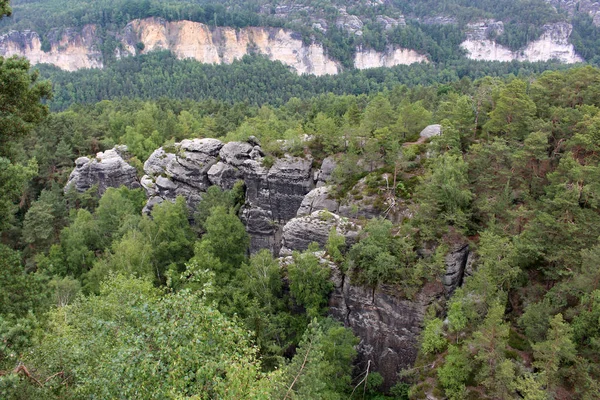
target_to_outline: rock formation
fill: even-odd
[[[432,137],[441,135],[442,129],[441,125],[437,124],[433,124],[435,125],[430,125],[424,128],[420,133],[420,138],[428,139]]]
[[[358,48],[354,60],[355,67],[359,69],[365,69],[381,67],[392,67],[398,65],[406,65],[423,62],[428,62],[427,57],[411,49],[407,49],[390,47],[384,52],[378,52],[372,49]]]
[[[473,259],[468,245],[461,245],[463,246],[458,246],[445,257],[446,272],[442,280],[447,296],[451,296],[456,289],[462,285],[466,270],[470,267],[470,263],[472,263]]]
[[[359,226],[353,223],[346,218],[341,217],[326,210],[319,210],[307,215],[292,219],[283,227],[283,231],[280,255],[285,256],[291,255],[294,250],[302,251],[307,249],[311,243],[316,242],[322,247],[327,243],[331,229],[335,228],[338,233],[346,237],[346,244],[350,245],[356,242],[357,237],[360,230]]]
[[[517,51],[513,51],[497,43],[489,38],[491,30],[500,35],[504,29],[502,22],[489,20],[477,23],[468,25],[467,39],[460,46],[468,52],[467,56],[472,59],[491,61],[510,61],[514,60],[523,61],[546,61],[554,59],[564,63],[575,63],[584,61],[575,51],[574,46],[568,41],[572,30],[572,26],[566,22],[544,25],[545,31],[539,39],[531,42],[524,48]]]
[[[148,18],[140,20],[133,20],[123,29],[114,35],[119,44],[115,52],[116,59],[157,50],[170,50],[180,59],[191,58],[203,63],[218,64],[229,64],[245,55],[255,53],[262,54],[274,61],[279,61],[290,67],[299,74],[313,74],[317,75],[336,74],[341,70],[340,64],[327,56],[322,44],[314,42],[309,44],[303,42],[300,34],[282,28],[252,27],[237,29],[229,27],[210,27],[204,24],[190,21],[167,21],[161,18]],[[85,68],[103,68],[103,55],[99,50],[100,38],[96,36],[97,25],[85,25],[81,30],[67,29],[63,31],[53,30],[44,38],[34,31],[13,31],[0,36],[0,56],[20,55],[28,58],[33,64],[48,63],[69,71]],[[386,52],[382,53],[367,49],[361,49],[357,54],[356,67],[362,69],[426,61],[426,57],[411,50],[390,47]],[[44,49],[43,41],[47,41],[49,48]],[[393,20],[385,20],[385,24],[393,24]]]
[[[392,287],[382,286],[376,289],[353,285],[348,276],[333,274],[335,288],[330,297],[330,314],[352,330],[361,339],[358,348],[358,371],[366,371],[370,360],[370,370],[379,372],[384,378],[384,390],[389,389],[398,379],[398,372],[413,365],[418,353],[420,336],[427,307],[443,295],[443,287],[435,282],[428,284],[411,300],[398,297]]]
[[[324,247],[332,228],[346,237],[347,247],[356,242],[361,226],[347,216],[335,214],[344,212],[344,206],[328,195],[332,187],[326,184],[335,166],[333,158],[326,158],[318,170],[312,170],[312,159],[287,156],[276,160],[270,167],[263,163],[263,153],[256,141],[223,143],[215,139],[192,139],[156,150],[145,163],[142,184],[148,195],[146,213],[156,204],[165,201],[173,201],[179,194],[186,198],[188,205],[193,211],[210,185],[217,185],[224,189],[231,189],[240,179],[245,185],[245,203],[240,211],[240,216],[251,238],[251,252],[267,247],[276,255],[289,256],[294,251],[305,251],[313,241]],[[358,348],[358,369],[363,372],[369,366],[370,370],[380,372],[385,380],[383,389],[389,389],[398,379],[398,372],[413,365],[417,355],[425,311],[429,305],[451,295],[454,290],[462,284],[463,276],[471,273],[472,255],[467,245],[455,247],[446,257],[446,273],[441,282],[430,282],[412,299],[403,298],[392,286],[383,285],[373,288],[356,285],[320,252],[320,260],[331,269],[334,289],[330,297],[330,314],[350,328],[361,339]],[[102,194],[107,187],[118,186],[139,187],[134,169],[122,158],[125,148],[117,147],[97,155],[96,159],[80,158],[67,186],[82,191],[97,183]],[[361,203],[371,201],[364,198],[352,200],[364,217],[372,217],[369,206]],[[355,189],[365,190],[364,178]]]
[[[577,13],[585,13],[589,14],[592,18],[593,22],[596,26],[600,26],[600,2],[592,0],[546,0],[551,4],[559,11],[566,11],[569,16],[572,16]]]
[[[189,208],[193,211],[209,186],[216,185],[226,190],[231,189],[238,180],[243,181],[246,189],[246,200],[241,211],[241,217],[251,238],[251,253],[266,247],[278,255],[282,228],[290,219],[294,218],[305,196],[315,185],[311,159],[300,158],[288,156],[276,160],[270,168],[262,164],[263,154],[261,148],[254,143],[244,142],[232,142],[225,144],[215,139],[194,139],[175,144],[172,149],[160,148],[151,155],[144,165],[145,175],[142,179],[142,184],[146,190],[149,198],[145,211],[149,212],[152,206],[166,200],[172,201],[179,195],[185,196]]]
[[[75,162],[76,166],[70,175],[69,179],[65,187],[65,191],[69,190],[73,187],[79,192],[83,192],[89,189],[94,185],[98,185],[98,192],[101,196],[108,187],[119,187],[123,185],[131,189],[140,187],[136,173],[136,169],[127,163],[123,157],[127,150],[126,146],[118,146],[112,149],[97,154],[95,158],[79,157]]]

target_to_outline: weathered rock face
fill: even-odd
[[[501,22],[488,20],[468,25],[467,39],[460,46],[468,52],[467,56],[472,59],[491,61],[545,61],[556,59],[564,63],[573,63],[585,61],[575,51],[573,45],[568,41],[572,30],[572,26],[566,22],[544,25],[545,33],[538,39],[531,42],[523,49],[513,51],[488,38],[491,30],[500,35],[503,31],[503,26]]]
[[[326,186],[324,185],[328,184],[332,176],[333,172],[337,165],[335,161],[334,157],[330,156],[324,159],[319,170],[316,171],[315,175],[315,179],[317,182],[317,187]]]
[[[73,170],[65,187],[65,191],[69,190],[73,187],[79,192],[83,192],[89,189],[94,185],[98,185],[98,191],[101,196],[109,187],[119,187],[123,185],[131,189],[139,188],[140,184],[137,179],[136,169],[125,161],[123,157],[127,150],[126,146],[118,146],[114,148],[97,154],[95,158],[80,157],[75,161],[76,165],[75,169]]]
[[[156,150],[145,163],[144,168],[146,175],[142,179],[142,185],[146,190],[149,198],[145,211],[149,212],[154,205],[166,200],[172,201],[178,196],[184,196],[190,209],[194,210],[201,200],[202,196],[211,185],[216,185],[226,190],[231,189],[239,179],[243,181],[246,189],[246,200],[241,212],[241,217],[251,238],[251,253],[266,247],[278,255],[281,239],[281,231],[286,222],[295,217],[304,197],[314,186],[314,174],[312,170],[312,160],[287,156],[276,160],[273,166],[267,168],[262,164],[263,152],[255,143],[241,142],[232,142],[225,144],[215,139],[182,140],[167,151],[163,148]]]
[[[299,34],[289,30],[277,28],[253,27],[238,29],[227,27],[212,28],[204,24],[188,21],[175,21],[169,22],[160,18],[149,18],[131,21],[123,30],[114,35],[120,45],[114,53],[117,58],[146,53],[156,50],[170,50],[180,59],[191,58],[203,63],[218,64],[229,64],[247,54],[258,53],[291,67],[299,74],[313,74],[318,75],[337,74],[341,69],[339,62],[328,57],[322,45],[318,43],[305,44]],[[84,68],[103,68],[103,56],[99,50],[100,39],[96,34],[97,26],[87,25],[80,30],[66,29],[59,37],[58,30],[52,32],[43,40],[48,40],[50,48],[42,51],[42,38],[34,31],[10,32],[0,37],[0,56],[17,55],[27,57],[33,64],[42,63],[54,64],[62,69],[72,71]],[[422,61],[426,58],[410,49],[391,48],[382,53],[362,48],[357,54],[356,67],[360,69],[413,63]],[[357,28],[356,33],[361,32],[362,22],[354,16],[347,16],[348,21],[342,23]],[[389,19],[382,19],[383,25],[390,26],[402,22]]]
[[[440,284],[434,283],[429,284],[412,300],[403,299],[395,295],[393,288],[389,287],[383,287],[376,289],[353,285],[348,276],[334,277],[335,288],[330,298],[330,314],[335,318],[341,321],[355,333],[361,339],[358,348],[358,367],[360,371],[365,371],[370,360],[370,370],[379,372],[384,377],[384,390],[389,389],[398,379],[398,372],[413,365],[419,349],[419,337],[422,330],[424,316],[427,308],[432,302],[443,296],[443,288]]]
[[[455,290],[462,285],[469,260],[470,258],[472,261],[471,253],[467,244],[462,246],[457,246],[453,251],[446,255],[445,259],[446,269],[446,273],[442,279],[445,290],[448,297],[452,295]]]
[[[96,29],[95,25],[86,25],[81,30],[67,29],[59,31],[55,30],[50,31],[47,37],[49,48],[42,50],[42,40],[38,33],[29,30],[20,32],[12,31],[0,36],[0,55],[6,56],[15,55],[26,57],[32,64],[45,63],[53,64],[64,70],[71,71],[86,68],[103,68],[102,54],[97,45]]]
[[[370,49],[358,48],[354,60],[355,67],[359,69],[365,69],[381,67],[392,67],[398,65],[406,65],[423,62],[428,62],[427,57],[418,53],[414,50],[408,49],[390,47],[383,53]]]
[[[185,140],[177,144],[168,152],[161,148],[153,152],[144,165],[145,176],[141,180],[142,185],[145,189],[149,199],[144,211],[149,212],[153,206],[165,200],[174,201],[177,196],[184,196],[190,209],[194,209],[201,199],[201,194],[206,191],[211,184],[208,178],[208,173],[212,166],[217,163],[219,152],[223,145],[218,139],[198,139],[194,140]]]
[[[224,63],[228,64],[252,52],[263,54],[273,60],[281,62],[294,68],[299,74],[308,73],[317,75],[336,74],[339,69],[339,64],[326,56],[323,47],[316,43],[305,45],[300,36],[291,31],[282,29],[254,27],[238,29],[226,27],[210,28],[204,24],[188,21],[178,21],[170,22],[157,18],[132,21],[125,29],[122,41],[128,54],[136,54],[136,43],[144,43],[143,53],[159,49],[170,50],[179,58],[192,58],[204,63],[220,64]]]
[[[339,206],[338,202],[330,196],[331,186],[322,186],[314,189],[305,196],[297,212],[298,217],[309,215],[316,211],[322,210],[326,210],[333,213],[337,213]]]
[[[282,242],[280,255],[285,256],[292,254],[293,251],[302,251],[307,249],[311,243],[316,242],[322,247],[327,243],[330,230],[334,227],[338,233],[346,236],[346,245],[350,245],[356,242],[360,228],[346,218],[341,217],[326,210],[319,210],[307,215],[291,219],[283,228]]]

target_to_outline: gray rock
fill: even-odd
[[[283,228],[280,256],[290,255],[294,251],[302,251],[307,249],[311,243],[315,242],[323,247],[327,242],[331,229],[335,228],[338,233],[346,236],[346,244],[349,246],[355,242],[360,229],[357,225],[344,218],[325,210],[318,210],[309,215],[292,219]]]
[[[382,195],[379,193],[369,194],[368,186],[365,178],[363,178],[357,182],[357,183],[340,202],[338,213],[342,216],[349,218],[357,218],[372,219],[382,216],[387,205],[379,199]]]
[[[183,140],[180,144],[180,148],[185,151],[196,152],[203,153],[210,156],[217,157],[221,149],[224,145],[220,140],[209,138],[205,138],[203,139]]]
[[[333,172],[337,165],[333,156],[331,156],[324,159],[322,163],[321,168],[317,171],[315,175],[315,179],[317,182],[316,187],[325,186],[330,180]]]
[[[342,278],[333,280],[335,287],[329,299],[330,315],[342,322],[354,332],[360,339],[358,347],[357,367],[360,372],[365,371],[369,362],[371,370],[379,372],[384,379],[383,389],[387,390],[398,381],[398,372],[414,365],[420,345],[419,340],[427,307],[443,295],[443,289],[439,283],[428,284],[412,300],[396,297],[397,291],[391,287],[383,286],[376,289],[353,285],[348,275]]]
[[[250,251],[254,253],[261,249],[269,249],[274,255],[279,253],[281,238],[280,227],[278,223],[273,221],[271,212],[262,208],[245,206],[242,210],[240,217],[245,226],[250,238]]]
[[[438,124],[433,124],[435,125],[430,125],[423,129],[420,133],[420,137],[423,138],[428,139],[432,137],[441,135],[442,127]]]
[[[455,290],[462,285],[463,280],[470,253],[468,244],[466,245],[460,246],[455,249],[445,257],[446,270],[446,274],[443,276],[442,281],[448,297],[452,295]]]
[[[314,185],[311,171],[312,161],[296,157],[285,156],[285,158],[277,159],[267,174],[267,181],[269,196],[270,209],[274,219],[280,222],[287,221],[295,217],[298,209],[303,201],[305,195],[313,189]]]
[[[386,30],[391,30],[397,27],[398,26],[406,26],[405,18],[402,15],[400,18],[396,19],[392,18],[388,16],[381,15],[377,15],[379,16],[376,16],[376,22],[385,28],[383,29]]]
[[[327,210],[333,213],[338,213],[339,203],[334,199],[330,198],[331,187],[327,186],[323,186],[314,189],[305,196],[297,212],[298,217],[311,214],[315,211],[322,210]]]
[[[190,211],[194,212],[203,195],[211,185],[216,185],[224,189],[231,189],[238,180],[243,180],[246,189],[245,204],[242,210],[241,217],[251,238],[251,252],[255,252],[263,248],[269,248],[277,255],[281,241],[281,229],[290,219],[295,217],[304,197],[314,186],[311,160],[287,156],[277,160],[271,168],[266,168],[262,163],[264,154],[256,139],[251,142],[233,142],[223,145],[220,141],[213,139],[193,139],[176,143],[168,152],[163,148],[156,150],[146,162],[144,167],[147,175],[141,180],[150,200],[144,211],[149,212],[153,205],[161,201],[173,201],[178,196],[185,196]]]
[[[97,154],[95,158],[80,157],[75,162],[76,166],[70,175],[69,179],[65,187],[65,191],[69,190],[73,187],[79,192],[83,192],[89,189],[94,185],[98,185],[98,192],[101,196],[109,187],[116,187],[125,186],[131,189],[140,187],[137,177],[137,173],[136,169],[125,161],[122,155],[125,154],[126,147],[121,146]]]
[[[246,142],[229,142],[223,146],[219,153],[222,160],[226,163],[233,166],[239,166],[246,160],[251,159],[250,154],[254,147],[250,144]]]
[[[230,190],[238,180],[242,178],[242,174],[236,168],[222,162],[219,162],[211,166],[207,173],[209,182],[213,185],[216,185],[220,187],[225,190]]]
[[[336,26],[349,32],[355,34],[362,35],[362,29],[364,24],[358,16],[354,15],[350,15],[344,10],[340,10],[340,16],[336,21]]]
[[[158,196],[150,196],[148,200],[142,211],[143,214],[150,214],[155,205],[162,203],[164,200],[162,197]]]
[[[157,196],[164,200],[174,201],[177,196],[184,196],[190,209],[195,209],[203,194],[211,184],[209,180],[208,172],[217,162],[217,158],[223,145],[221,141],[214,139],[191,139],[176,143],[168,152],[162,147],[153,152],[144,165],[144,169],[147,175],[142,179],[142,183],[149,197]],[[147,211],[151,210],[150,204],[144,209]]]

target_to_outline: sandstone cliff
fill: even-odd
[[[300,74],[312,74],[317,75],[336,74],[342,70],[339,62],[330,58],[321,44],[315,42],[306,44],[299,34],[289,30],[278,28],[250,27],[238,29],[227,27],[211,28],[204,24],[190,21],[179,21],[169,22],[159,17],[131,21],[122,31],[114,34],[119,44],[115,52],[117,58],[147,53],[156,50],[170,50],[180,59],[191,58],[203,63],[218,64],[228,64],[248,54],[262,54],[272,60],[281,62]],[[38,33],[31,31],[12,31],[0,37],[0,55],[5,56],[17,55],[27,57],[33,64],[42,63],[54,64],[62,69],[72,71],[84,68],[103,68],[103,56],[99,49],[99,39],[95,36],[96,26],[87,24],[81,31],[67,30],[61,34],[57,31],[52,31],[47,38],[50,48],[42,50],[42,39]],[[368,49],[358,49],[355,61],[356,68],[362,69],[378,67],[390,67],[395,65],[426,61],[426,57],[412,50],[396,48],[388,48],[385,52],[381,53]]]
[[[66,30],[62,33],[56,30],[49,33],[47,39],[50,45],[49,49],[42,50],[42,41],[38,33],[31,31],[25,31],[21,32],[13,31],[0,36],[0,55],[5,56],[17,55],[28,58],[32,64],[46,63],[55,65],[64,70],[71,71],[87,68],[103,68],[103,57],[97,46],[96,27],[92,25],[87,25],[80,31]]]
[[[502,22],[490,20],[468,25],[467,40],[462,43],[461,47],[466,50],[468,57],[472,59],[490,61],[544,61],[556,59],[564,63],[575,63],[584,61],[575,51],[574,46],[568,41],[572,31],[572,26],[565,22],[553,24],[549,24],[544,27],[545,31],[539,39],[531,42],[524,48],[517,51],[513,51],[488,38],[491,31],[498,35],[504,31]]]

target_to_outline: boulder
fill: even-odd
[[[441,125],[437,124],[433,124],[435,125],[430,125],[424,128],[420,133],[420,137],[426,139],[428,139],[432,137],[441,135],[442,129]]]
[[[125,161],[124,156],[127,150],[126,146],[117,146],[115,148],[98,153],[95,158],[81,157],[75,161],[76,166],[70,175],[69,179],[65,187],[65,192],[74,187],[78,192],[83,192],[89,189],[94,185],[98,185],[98,192],[100,196],[110,187],[116,187],[125,186],[131,189],[139,188],[140,184],[137,178],[137,173],[136,169]]]
[[[232,166],[220,161],[215,164],[211,166],[207,173],[209,182],[213,185],[216,185],[220,187],[225,190],[229,190],[232,189],[236,182],[242,178],[242,175],[239,170]]]
[[[222,160],[226,163],[233,166],[239,166],[246,160],[251,159],[250,154],[254,147],[250,143],[244,142],[229,142],[222,147],[219,154]]]
[[[289,255],[294,251],[302,251],[307,249],[312,242],[316,242],[322,247],[326,244],[329,236],[330,229],[335,228],[338,233],[346,236],[346,244],[349,246],[355,242],[360,230],[359,226],[342,217],[325,210],[320,210],[312,213],[312,214],[292,219],[283,227],[280,255],[284,256]]]
[[[334,199],[330,198],[331,187],[327,186],[321,186],[323,187],[318,187],[309,192],[304,198],[296,214],[298,217],[311,214],[315,211],[322,210],[327,210],[333,213],[338,213],[339,203]]]

